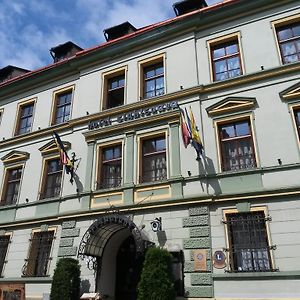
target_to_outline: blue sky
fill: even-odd
[[[103,29],[128,21],[138,28],[144,26],[157,22],[162,21],[175,16],[174,12],[171,5],[179,0],[54,0],[0,0],[0,68],[10,65],[14,65],[20,67],[32,70],[53,63],[48,49],[70,40],[77,44],[83,48],[88,48],[104,42]],[[209,5],[223,1],[219,0],[206,0]]]

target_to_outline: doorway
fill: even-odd
[[[135,242],[133,237],[129,236],[121,245],[118,251],[116,259],[116,281],[115,292],[116,300],[137,300],[137,287],[142,269],[143,263],[143,257],[141,254],[137,254]]]

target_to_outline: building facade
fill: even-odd
[[[42,69],[30,71],[10,66],[0,70],[0,155],[1,159],[0,254],[0,299],[48,299],[56,261],[62,257],[79,258],[81,263],[82,292],[97,292],[111,299],[135,299],[137,283],[146,249],[154,245],[167,249],[173,256],[173,270],[178,299],[212,298],[219,299],[291,299],[300,298],[300,88],[300,6],[297,0],[229,0],[207,7],[205,1],[182,1],[174,5],[176,17],[138,30],[128,22],[104,31],[108,41],[92,49],[84,50],[70,42],[51,49],[55,63]],[[186,123],[199,133],[204,150],[199,159],[192,144],[186,146],[182,139],[182,127]],[[58,145],[53,137],[53,132],[57,132],[74,165],[73,184],[61,163]]]

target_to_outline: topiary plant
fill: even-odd
[[[138,300],[174,300],[176,296],[172,277],[171,264],[171,256],[168,251],[158,248],[149,248],[147,251],[144,263],[140,281],[138,285]]]
[[[50,300],[75,300],[79,299],[80,295],[80,266],[78,260],[71,258],[61,258],[58,262],[55,269],[52,283],[50,296]]]

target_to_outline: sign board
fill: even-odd
[[[206,265],[207,257],[207,250],[205,249],[196,249],[198,250],[194,250],[194,270],[197,271],[207,271],[207,263]]]
[[[218,250],[214,252],[213,257],[213,265],[215,268],[220,269],[225,268],[226,264],[226,256],[223,251],[219,250]]]
[[[112,125],[120,124],[126,122],[135,120],[148,117],[159,114],[165,113],[165,112],[174,110],[179,108],[178,102],[174,101],[170,102],[157,105],[152,107],[144,108],[124,113],[115,117],[111,117],[109,116],[106,118],[94,121],[91,121],[88,126],[88,129],[91,130],[108,127]]]

